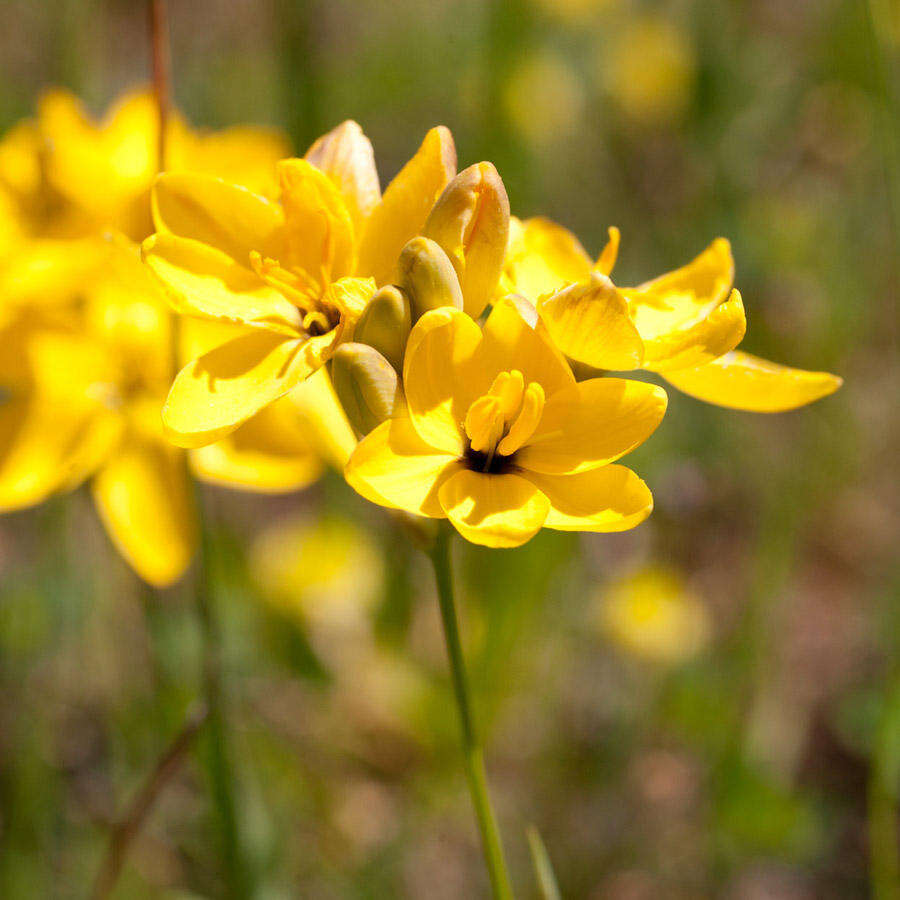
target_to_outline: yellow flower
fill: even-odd
[[[541,329],[526,323],[512,298],[496,302],[482,331],[470,317],[455,308],[442,308],[426,312],[411,331],[405,357],[403,378],[409,415],[384,421],[359,443],[344,471],[348,481],[361,495],[378,504],[434,518],[447,518],[466,539],[495,548],[525,544],[542,526],[560,530],[615,531],[637,526],[652,511],[652,498],[645,484],[629,469],[612,463],[644,441],[658,425],[666,408],[666,392],[651,384],[604,377],[577,384],[568,365]]]
[[[354,325],[376,287],[389,281],[399,253],[408,240],[420,232],[433,205],[455,172],[455,150],[447,129],[431,129],[417,153],[381,195],[371,144],[356,123],[346,122],[316,142],[304,159],[282,160],[277,167],[281,196],[278,203],[221,179],[193,174],[163,174],[155,185],[153,205],[157,233],[144,243],[144,259],[165,286],[174,308],[184,315],[248,326],[252,331],[198,357],[177,375],[164,410],[164,424],[171,439],[180,446],[199,447],[220,439],[267,405],[289,392],[324,364],[342,341],[352,340]]]
[[[710,633],[709,615],[702,601],[688,590],[679,576],[667,570],[652,567],[643,570],[600,591],[597,596],[593,614],[601,632],[629,653],[652,662],[674,664],[685,662],[694,657],[707,645]]]
[[[634,288],[616,288],[608,277],[615,263],[619,241],[618,229],[611,228],[609,241],[597,260],[593,262],[576,237],[566,229],[546,219],[536,218],[523,222],[513,219],[502,288],[520,293],[536,304],[541,319],[557,346],[571,359],[597,369],[624,371],[641,368],[661,374],[671,384],[694,397],[726,407],[761,412],[787,411],[835,392],[842,379],[826,372],[807,371],[775,364],[735,349],[745,335],[746,321],[740,292],[733,290],[734,264],[728,241],[719,237],[691,263]]]
[[[51,317],[40,311],[19,314],[0,333],[0,456],[0,512],[38,504],[51,494],[75,487],[89,477],[96,506],[115,546],[144,580],[160,586],[172,583],[185,571],[193,552],[196,527],[185,456],[164,437],[160,412],[173,374],[173,318],[160,286],[139,259],[138,248],[122,237],[110,243],[100,271],[84,288],[84,307],[77,316]],[[301,388],[302,396],[286,398],[263,410],[225,440],[189,454],[190,465],[200,479],[233,487],[269,492],[300,489],[319,476],[324,458],[342,467],[356,442],[324,371]],[[226,338],[216,323],[193,322],[181,334],[181,344],[189,350],[216,345]]]
[[[38,503],[52,493],[74,487],[89,477],[96,507],[114,544],[142,578],[161,587],[180,578],[190,561],[196,540],[191,490],[182,454],[165,440],[158,415],[172,369],[171,317],[157,285],[140,262],[137,248],[122,240],[109,247],[102,276],[87,286],[84,317],[78,328],[48,322],[38,315],[23,315],[7,327],[0,338],[2,353],[9,363],[0,374],[7,397],[0,407],[1,458],[0,463],[0,509],[7,511]]]
[[[191,558],[195,527],[184,456],[163,437],[160,412],[174,372],[173,322],[165,295],[126,237],[109,238],[106,215],[120,219],[124,210],[141,210],[149,228],[151,171],[142,167],[156,152],[156,114],[147,93],[125,98],[100,128],[89,122],[71,96],[57,92],[46,99],[39,119],[16,126],[0,143],[0,351],[5,361],[0,367],[0,511],[37,504],[53,493],[73,488],[91,476],[96,505],[116,546],[144,579],[160,586],[178,578]],[[191,467],[200,479],[233,487],[273,492],[299,489],[320,475],[323,458],[342,468],[356,442],[324,371],[290,397],[263,410],[222,441],[190,454]],[[169,154],[177,168],[191,166],[242,178],[262,191],[273,178],[274,160],[284,152],[283,142],[268,132],[238,128],[212,135],[194,135],[176,116],[170,126]],[[178,330],[181,358],[192,358],[252,329],[191,320]],[[103,197],[79,196],[82,184],[67,185],[61,174],[78,164]],[[136,173],[133,180],[118,181],[124,168]],[[81,123],[67,134],[63,123]],[[98,185],[111,184],[106,196]]]

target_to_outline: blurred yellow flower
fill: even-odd
[[[0,509],[11,510],[35,504],[92,476],[92,488],[99,512],[116,546],[144,580],[160,585],[172,582],[185,570],[191,556],[195,529],[184,456],[163,437],[160,415],[175,363],[174,330],[166,296],[125,236],[110,237],[110,227],[119,224],[143,237],[150,228],[150,188],[156,172],[157,112],[148,91],[123,96],[100,125],[92,122],[72,95],[56,90],[45,96],[36,119],[15,125],[0,142],[0,344],[7,362],[0,370]],[[193,471],[203,480],[255,490],[282,491],[303,487],[320,474],[323,458],[342,468],[356,441],[324,372],[292,397],[265,410],[223,441],[191,454]],[[210,134],[194,134],[175,113],[170,122],[167,155],[175,169],[192,168],[240,179],[260,191],[273,192],[275,161],[287,152],[284,139],[263,129],[237,128]],[[196,355],[248,330],[233,327],[226,336],[216,323],[193,322],[178,330],[180,352]]]
[[[403,376],[409,415],[384,421],[360,442],[345,468],[346,479],[360,494],[375,503],[433,518],[447,518],[466,539],[495,548],[524,544],[543,527],[561,530],[616,531],[637,526],[652,511],[652,498],[645,484],[629,468],[610,464],[647,439],[661,421],[667,402],[663,389],[643,383],[605,377],[577,384],[567,363],[540,328],[531,328],[510,298],[496,302],[482,330],[463,311],[447,307],[427,311],[413,328],[407,346]]]
[[[628,653],[643,659],[660,664],[676,664],[685,662],[697,656],[707,645],[710,635],[709,615],[703,602],[686,587],[681,577],[672,571],[650,567],[600,590],[595,599],[591,614],[601,633]]]
[[[138,248],[123,238],[108,245],[101,274],[86,285],[83,317],[76,326],[52,323],[38,315],[21,315],[0,334],[0,349],[7,362],[0,376],[8,398],[0,406],[0,509],[7,511],[38,503],[52,493],[74,487],[89,477],[96,507],[114,544],[142,578],[154,585],[166,586],[179,578],[190,562],[196,539],[192,494],[181,452],[169,444],[163,436],[159,413],[172,368],[171,317],[158,286],[140,262]]]
[[[446,128],[431,129],[417,153],[381,195],[371,144],[355,122],[345,122],[316,142],[304,159],[282,160],[277,168],[282,198],[276,203],[237,185],[212,177],[185,173],[161,175],[154,190],[153,207],[157,233],[144,242],[144,259],[164,284],[175,310],[188,316],[246,326],[249,332],[198,357],[177,375],[164,409],[164,424],[171,439],[180,446],[199,447],[222,438],[260,410],[292,390],[326,362],[341,342],[352,340],[354,324],[378,285],[388,283],[403,245],[421,230],[434,202],[455,173],[455,149]]]
[[[669,122],[680,117],[690,101],[695,77],[695,54],[688,35],[671,20],[662,15],[649,14],[639,17],[629,17],[613,41],[604,33],[600,59],[601,73],[610,92],[624,111],[635,120],[645,123]]]
[[[505,88],[504,97],[507,113],[515,128],[534,145],[543,145],[558,143],[579,128],[584,117],[586,90],[575,70],[563,60],[552,55],[546,54],[538,56],[526,56],[512,74]]]
[[[669,383],[696,398],[727,407],[760,412],[776,412],[792,409],[833,393],[843,382],[836,375],[785,367],[736,350],[745,333],[746,321],[740,292],[733,290],[734,262],[728,241],[720,237],[688,265],[633,288],[617,288],[608,277],[618,255],[619,231],[611,227],[608,243],[596,261],[592,261],[574,234],[547,219],[535,218],[522,222],[512,219],[502,288],[521,294],[536,304],[541,319],[558,348],[572,359],[596,369],[623,371],[641,368],[661,374]]]
[[[117,230],[138,241],[152,231],[149,196],[157,170],[157,110],[150,90],[138,90],[120,96],[100,123],[91,120],[74,94],[54,89],[43,96],[35,118],[18,123],[0,141],[0,316],[14,307],[70,303],[76,299],[101,258],[103,249],[90,240],[106,230]],[[261,192],[274,193],[274,163],[290,152],[285,139],[275,132],[259,128],[239,127],[211,133],[193,132],[176,112],[170,117],[167,138],[169,169],[198,171],[228,177]]]
[[[255,540],[250,553],[251,573],[267,600],[280,610],[303,621],[348,621],[371,609],[377,600],[383,577],[383,566],[378,548],[365,530],[346,519],[334,517],[312,518],[305,515],[296,515],[278,520]]]
[[[64,90],[46,92],[39,105],[36,125],[46,146],[46,172],[50,188],[99,228],[114,228],[139,241],[152,231],[149,200],[150,188],[159,170],[200,172],[227,178],[265,195],[275,194],[274,163],[289,154],[289,146],[279,133],[261,128],[237,127],[214,133],[193,132],[176,111],[168,118],[165,167],[158,160],[158,114],[152,92],[145,88],[121,95],[99,123],[89,117],[78,98]]]

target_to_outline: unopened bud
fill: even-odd
[[[333,356],[331,376],[334,388],[348,419],[361,438],[399,411],[403,401],[397,373],[387,360],[373,347],[359,343],[344,343],[338,347]]]
[[[458,279],[453,266],[446,254],[435,241],[421,236],[412,239],[404,246],[397,263],[397,284],[409,297],[413,324],[428,310],[446,306],[463,309],[463,299]]]
[[[411,326],[410,300],[402,290],[390,284],[380,289],[371,299],[356,324],[353,337],[356,342],[369,345],[381,353],[396,371],[402,371],[404,353]]]
[[[509,233],[509,202],[504,185],[495,167],[490,162],[480,162],[462,171],[449,183],[435,204],[423,229],[423,234],[439,244],[452,262],[462,290],[465,311],[474,318],[478,317],[492,298],[501,275]]]

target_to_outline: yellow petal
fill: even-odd
[[[68,92],[56,90],[46,93],[39,103],[39,119],[41,131],[52,150],[47,156],[47,177],[57,192],[93,217],[98,224],[115,227],[138,240],[150,230],[147,206],[147,194],[157,170],[157,146],[158,116],[153,98],[149,91],[138,91],[122,95],[99,123],[91,121],[78,98]]]
[[[664,389],[651,384],[624,379],[604,377],[578,383],[550,397],[547,401],[540,424],[529,441],[515,456],[515,464],[521,468],[547,474],[571,474],[598,468],[619,458],[646,440],[659,424],[666,410],[667,398]]]
[[[208,352],[183,368],[178,374],[163,408],[163,421],[167,436],[178,446],[199,447],[221,439],[263,408],[288,392],[325,362],[334,342],[333,332],[310,339],[286,339],[282,336],[263,331],[255,331]]]
[[[423,234],[439,244],[453,263],[464,298],[464,311],[476,319],[493,298],[503,267],[509,232],[509,203],[504,185],[494,166],[487,161],[466,168],[453,179],[438,199],[427,220]]]
[[[358,272],[363,275],[374,277],[379,287],[389,281],[398,257],[404,245],[421,231],[434,203],[456,172],[456,154],[452,136],[446,127],[440,126],[430,130],[416,154],[402,169],[386,189],[380,202],[372,211],[362,235],[359,249]]]
[[[385,422],[378,426],[357,445],[345,468],[346,481],[361,495],[376,504],[431,517],[443,517],[443,512],[436,494],[445,480],[461,469],[461,465],[454,455],[439,451],[423,442],[408,418],[396,418]]]
[[[193,240],[217,249],[242,266],[249,267],[250,253],[256,251],[264,257],[280,258],[284,251],[283,235],[284,215],[279,204],[253,193],[244,187],[207,175],[183,172],[166,172],[157,179],[152,192],[153,218],[158,231]]]
[[[525,320],[516,303],[507,297],[494,305],[484,327],[484,338],[478,353],[476,368],[475,397],[487,392],[495,376],[500,372],[516,369],[522,372],[525,383],[536,382],[540,384],[548,398],[558,391],[574,384],[574,377],[568,364],[549,338],[541,324],[533,328]]]
[[[182,452],[160,442],[144,441],[133,436],[118,449],[92,480],[92,492],[98,511],[111,539],[125,559],[144,580],[158,587],[168,586],[179,579],[189,565],[196,546],[196,524],[192,493]]]
[[[284,397],[267,406],[229,435],[216,443],[190,451],[191,468],[201,480],[234,488],[270,493],[298,490],[317,480],[323,469],[321,459],[313,449],[308,428],[289,399]]]
[[[306,426],[309,439],[321,457],[342,471],[357,444],[353,430],[337,397],[327,369],[322,367],[294,389],[288,396]]]
[[[166,289],[166,295],[175,311],[185,315],[211,319],[222,323],[243,324],[295,336],[301,323],[301,313],[280,292],[266,284],[251,270],[240,265],[223,252],[200,242],[161,233],[147,239],[142,246],[143,259]]]
[[[146,384],[154,381],[168,383],[172,376],[172,316],[162,286],[141,261],[139,247],[118,234],[110,239],[108,253],[101,271],[91,280],[84,291],[84,316],[88,331],[109,348],[115,348],[115,353],[129,372],[136,372]]]
[[[651,340],[645,340],[645,353],[644,368],[654,371],[663,372],[700,365],[728,352],[738,345],[743,338],[746,330],[746,320],[740,292],[734,290],[729,300],[716,307],[703,318],[691,326],[675,330]]]
[[[73,488],[86,479],[111,453],[120,435],[121,421],[97,403],[60,402],[60,397],[33,394],[0,400],[0,512],[8,512],[40,503],[53,493]]]
[[[588,281],[572,285],[539,301],[538,310],[553,342],[567,356],[595,368],[609,370],[630,370],[642,365],[644,351],[643,342],[629,315],[627,304],[623,296],[605,275],[594,273]]]
[[[633,471],[622,465],[608,465],[600,468],[573,475],[546,475],[528,472],[523,475],[541,490],[549,499],[551,506],[543,527],[566,531],[614,532],[633,528],[649,516],[653,508],[653,497],[646,485]]]
[[[618,228],[611,226],[608,230],[608,240],[594,265],[594,270],[609,277],[615,265],[617,259],[620,242],[620,232]]]
[[[330,178],[305,159],[282,160],[278,166],[285,220],[286,263],[290,266],[297,266],[319,280],[323,287],[330,282],[353,274],[356,266],[356,234],[350,214],[338,188]]]
[[[462,425],[470,404],[482,392],[472,370],[475,354],[482,340],[480,328],[464,313],[448,306],[426,312],[414,326],[407,345],[403,380],[410,416],[417,432],[427,444],[458,457],[465,447]]]
[[[534,303],[543,295],[554,292],[569,284],[586,281],[590,276],[592,268],[591,260],[579,241],[570,231],[548,219],[538,217],[526,220],[519,229],[511,229],[511,237],[505,270],[509,290],[523,295]]]
[[[355,121],[347,120],[315,141],[304,157],[331,178],[340,191],[349,212],[354,222],[357,235],[361,234],[364,222],[381,199],[381,191],[372,146],[362,129]]]
[[[460,534],[473,543],[496,548],[515,547],[525,543],[540,530],[550,509],[549,501],[540,490],[524,478],[514,474],[485,474],[462,469],[446,481],[439,490],[438,495],[442,509]]]
[[[196,133],[188,129],[177,119],[170,119],[165,170],[170,171],[187,171],[204,173],[247,188],[255,193],[272,198],[277,197],[276,162],[291,155],[290,143],[285,136],[275,129],[252,126],[233,126],[221,131]]]
[[[97,273],[105,258],[108,248],[103,240],[96,239],[39,239],[24,243],[3,259],[3,264],[0,268],[0,295],[5,303],[23,306],[61,306],[72,302],[78,298],[88,280]]]
[[[321,367],[291,391],[283,401],[276,401],[277,407],[289,402],[293,405],[309,444],[318,456],[341,471],[358,442],[336,395],[326,367]],[[248,329],[243,326],[226,325],[206,320],[184,319],[179,323],[180,359],[189,361],[233,339],[248,334]]]
[[[634,322],[645,343],[665,337],[671,332],[688,329],[700,322],[727,297],[734,278],[734,264],[729,242],[719,237],[702,253],[687,265],[634,288],[621,289],[628,300]]]
[[[758,412],[780,412],[794,409],[829,395],[838,389],[843,382],[841,378],[826,372],[808,371],[780,365],[740,351],[733,351],[704,365],[665,373],[665,378],[678,389],[698,399],[725,407]]]

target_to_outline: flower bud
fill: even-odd
[[[416,237],[409,241],[402,250],[397,265],[397,285],[410,297],[411,319],[414,324],[427,310],[447,306],[463,309],[463,299],[458,279],[453,266],[446,254],[435,241],[424,237]]]
[[[395,413],[403,403],[398,374],[386,359],[374,348],[360,343],[344,343],[338,347],[333,356],[331,376],[334,388],[349,421],[360,436],[364,436]]]
[[[380,352],[397,372],[402,370],[404,353],[411,326],[410,300],[402,290],[390,284],[380,289],[370,300],[355,326],[354,340],[359,343],[368,345]]]
[[[476,319],[491,300],[501,275],[509,232],[509,202],[504,185],[495,167],[490,162],[480,162],[462,171],[450,182],[436,202],[423,229],[423,234],[437,242],[451,260],[459,280],[464,300],[464,310]]]

